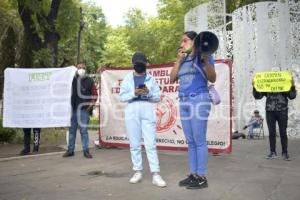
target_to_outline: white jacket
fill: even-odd
[[[137,97],[135,94],[134,76],[133,73],[133,72],[126,75],[121,84],[120,93],[120,101],[122,102],[126,102],[131,103],[134,98],[138,98]],[[147,96],[150,102],[159,102],[160,100],[160,89],[154,77],[148,74],[147,73],[145,80],[144,84],[145,84],[149,91],[148,95]]]

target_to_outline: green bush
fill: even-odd
[[[12,142],[16,135],[16,131],[13,129],[6,128],[0,127],[0,142]]]
[[[90,119],[88,128],[93,130],[97,130],[98,129],[100,125],[99,118],[97,117],[91,117]]]
[[[2,119],[0,119],[0,142],[9,142],[13,141],[14,137],[15,139],[16,133],[17,133],[15,129],[11,128],[3,128],[2,125]]]

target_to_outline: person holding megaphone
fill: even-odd
[[[189,189],[200,189],[208,186],[206,177],[205,176],[207,168],[208,153],[208,149],[206,141],[207,121],[211,107],[211,102],[208,90],[208,82],[216,82],[216,74],[214,66],[214,60],[211,54],[218,48],[218,40],[215,35],[209,32],[202,32],[198,34],[193,31],[188,31],[183,34],[177,54],[177,59],[171,72],[170,77],[171,82],[179,81],[179,100],[181,121],[183,129],[188,145],[188,150],[190,174],[184,179],[179,182],[179,186],[183,186]]]

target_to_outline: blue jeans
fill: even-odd
[[[254,128],[258,128],[260,126],[259,122],[258,124],[256,120],[253,121],[250,121],[248,125],[247,125],[249,128],[249,136],[253,136],[253,130]]]
[[[69,138],[68,151],[72,152],[73,150],[74,152],[75,146],[76,134],[78,126],[79,126],[80,130],[82,146],[83,150],[84,151],[88,150],[89,144],[89,139],[87,127],[88,126],[90,117],[88,112],[85,110],[81,110],[77,109],[79,110],[73,110],[72,112],[71,121],[71,125],[69,129]]]
[[[206,172],[208,155],[208,149],[206,140],[207,124],[207,120],[211,108],[211,104],[208,93],[204,92],[194,97],[185,97],[180,100],[180,113],[181,121],[183,129],[188,145],[189,165],[190,169],[190,173],[196,174],[204,176]]]
[[[125,110],[125,120],[127,132],[129,138],[130,146],[131,158],[133,166],[133,171],[143,170],[142,161],[142,154],[141,152],[142,136],[144,140],[144,144],[151,172],[159,172],[160,170],[159,163],[156,146],[156,123],[155,108],[153,103],[140,101],[136,101],[128,104]]]

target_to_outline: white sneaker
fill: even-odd
[[[157,186],[160,187],[165,187],[168,185],[166,183],[159,174],[154,174],[156,175],[153,175],[152,183]]]
[[[134,174],[129,181],[130,183],[134,184],[140,182],[142,179],[142,173],[139,171],[135,172]]]

